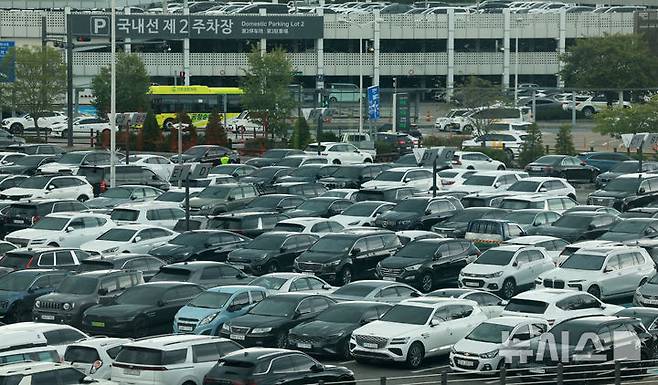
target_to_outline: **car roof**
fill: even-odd
[[[416,167],[410,166],[412,167],[396,167],[390,168],[384,171],[390,171],[403,172],[419,170],[426,170],[431,172],[431,170],[421,167],[416,166]]]
[[[485,323],[502,325],[514,327],[518,325],[530,323],[537,323],[535,322],[543,323],[547,323],[547,321],[540,318],[527,317],[507,316],[503,316],[499,317],[491,318],[483,322]]]
[[[533,176],[531,177],[524,178],[521,180],[526,181],[539,182],[552,181],[557,180],[564,181],[564,179],[555,177],[541,177]]]
[[[298,217],[296,218],[291,218],[279,221],[278,224],[298,224],[302,225],[307,226],[322,222],[329,221],[331,220],[327,218],[311,217]]]
[[[642,249],[641,247],[629,245],[617,244],[610,244],[612,245],[607,245],[599,247],[584,247],[577,250],[574,254],[591,254],[603,256],[607,256],[610,253],[621,251],[631,251],[635,250]]]
[[[109,216],[105,214],[96,213],[90,212],[57,212],[55,213],[50,213],[46,215],[47,217],[62,218],[76,218],[82,216],[94,217],[107,219]]]
[[[478,304],[474,301],[465,299],[451,298],[433,297],[423,296],[421,297],[413,298],[404,300],[399,303],[401,305],[409,305],[422,307],[429,308],[437,308],[442,306],[446,304],[455,305],[470,305],[478,308]]]
[[[124,338],[101,336],[95,336],[71,344],[68,346],[78,346],[96,348],[107,348],[120,345],[123,345],[133,341],[129,338]]]
[[[170,268],[190,270],[194,271],[202,269],[208,267],[222,266],[226,266],[227,264],[221,262],[209,261],[186,261],[184,262],[180,262],[169,264],[162,267],[165,268]]]
[[[643,173],[637,173],[623,174],[617,177],[617,178],[622,179],[633,179],[631,178],[639,179],[643,179],[654,178],[658,177],[658,175],[645,172]]]
[[[234,360],[254,362],[263,359],[270,357],[284,355],[284,354],[297,353],[291,350],[283,349],[255,347],[254,347],[252,348],[247,348],[233,352],[229,353],[222,358]]]
[[[148,224],[137,224],[131,223],[123,225],[115,227],[111,228],[113,229],[124,229],[137,230],[150,229],[154,228],[166,230],[170,233],[172,231],[168,229],[160,226]]]
[[[223,341],[227,339],[219,337],[203,335],[187,334],[181,334],[177,335],[169,335],[150,337],[127,343],[123,346],[128,347],[147,347],[153,349],[169,350],[180,349],[182,345],[188,345],[203,342]]]
[[[353,287],[363,287],[376,288],[387,287],[393,285],[399,285],[402,283],[380,280],[358,280],[360,281],[355,281],[348,284],[342,287],[343,288],[348,287],[346,286]]]
[[[525,248],[529,246],[526,245],[502,245],[494,247],[493,247],[487,250],[491,250],[508,251],[515,252]]]
[[[535,235],[528,236],[522,236],[513,238],[505,242],[508,242],[514,244],[532,245],[539,242],[555,240],[561,240],[561,238],[551,236]]]
[[[268,290],[260,286],[242,285],[221,285],[223,286],[218,286],[207,289],[206,291],[210,292],[221,293],[235,293],[250,290],[264,291]]]
[[[84,277],[88,277],[95,278],[102,277],[110,275],[117,273],[124,273],[128,272],[124,270],[110,269],[106,269],[102,270],[98,270],[85,272],[74,275],[73,277],[79,276]]]
[[[141,210],[159,208],[181,208],[179,203],[175,202],[159,201],[151,201],[147,202],[142,202],[134,203],[130,202],[121,204],[115,207],[116,209],[137,210]]]
[[[564,298],[570,297],[576,295],[583,294],[582,292],[564,289],[536,289],[517,294],[513,299],[518,299],[537,300],[547,302],[554,302]]]
[[[63,329],[75,329],[75,328],[66,324],[47,323],[37,322],[22,322],[18,323],[10,324],[0,326],[0,335],[4,332],[15,331],[25,331],[44,332]]]
[[[258,278],[265,277],[270,277],[286,279],[309,277],[309,274],[305,273],[282,272],[281,272],[276,272],[278,273],[269,273],[264,275]]]
[[[49,362],[41,362],[32,361],[26,362],[14,363],[2,366],[0,366],[0,373],[9,375],[14,374],[24,374],[37,373],[54,369],[61,368],[70,368],[70,366],[66,364]]]

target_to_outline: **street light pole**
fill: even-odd
[[[116,129],[117,131],[116,122],[116,35],[115,31],[116,19],[116,0],[111,0],[111,95],[110,118],[110,187],[116,187]]]
[[[359,129],[358,131],[360,135],[363,130],[363,51],[362,36],[359,39]]]
[[[514,103],[516,107],[518,104],[518,94],[519,66],[519,37],[518,28],[517,26],[517,30],[515,42],[515,82],[514,99]]]

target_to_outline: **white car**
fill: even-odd
[[[112,364],[111,375],[112,380],[121,384],[186,385],[204,383],[204,377],[217,363],[226,354],[242,349],[240,345],[230,340],[213,336],[191,335],[167,335],[143,339],[125,344],[116,357]],[[148,357],[165,357],[164,359],[147,360],[145,352],[148,352]],[[178,357],[175,359],[167,359],[166,357]]]
[[[644,248],[636,246],[613,246],[590,249],[580,249],[565,260],[558,267],[539,275],[536,280],[536,287],[541,288],[555,288],[588,292],[598,298],[604,299],[621,297],[633,295],[637,288],[643,284],[656,273],[655,263]]]
[[[127,224],[148,224],[173,229],[179,219],[185,218],[185,212],[177,202],[166,202],[152,201],[150,202],[126,203],[119,205],[112,210],[110,216],[113,221],[118,225]]]
[[[157,246],[163,245],[179,234],[166,228],[149,225],[136,224],[134,225],[124,225],[110,229],[101,235],[95,240],[84,243],[79,248],[94,255],[104,255],[120,253],[146,253]]]
[[[356,195],[359,191],[358,189],[349,189],[346,188],[342,189],[332,189],[327,191],[320,195],[320,196],[325,197],[333,197],[346,199],[350,200],[354,200]]]
[[[55,162],[48,163],[38,168],[38,171],[43,174],[56,173],[62,173],[64,172],[76,175],[81,165],[110,165],[110,152],[104,151],[85,151],[72,151],[64,154]]]
[[[83,243],[95,239],[101,234],[115,226],[114,222],[107,215],[88,213],[52,213],[47,215],[30,228],[14,231],[6,235],[5,239],[15,244],[27,245],[29,247],[41,247],[45,246],[54,247],[78,247]]]
[[[345,226],[337,221],[330,219],[314,217],[298,217],[282,220],[280,221],[274,226],[273,231],[294,232],[312,234],[321,236],[338,231],[342,231]]]
[[[10,165],[14,164],[15,160],[19,158],[21,158],[27,156],[27,154],[16,152],[0,152],[0,164],[5,165]]]
[[[139,154],[135,155],[130,155],[128,160],[131,164],[138,165],[151,170],[163,180],[168,181],[170,178],[174,170],[175,164],[169,159],[159,155],[143,154]]]
[[[57,379],[65,379],[67,384],[82,384],[89,383],[97,385],[117,385],[112,381],[102,379],[89,381],[84,374],[68,364],[56,362],[15,362],[10,364],[6,364],[0,367],[0,378],[4,379],[9,378],[13,381],[12,384],[22,385],[43,384],[53,384],[62,383]]]
[[[97,132],[110,131],[110,125],[108,121],[94,117],[79,117],[74,119],[72,125],[73,129],[72,131],[74,137],[88,137],[95,136]],[[65,121],[55,123],[50,126],[50,135],[55,137],[66,138],[68,137],[68,120],[63,120]]]
[[[66,349],[63,360],[84,373],[86,375],[94,379],[110,379],[111,375],[112,362],[123,345],[133,341],[127,338],[92,337],[69,345]]]
[[[498,317],[498,318],[486,320],[453,346],[449,359],[449,364],[452,370],[460,372],[487,372],[501,369],[505,365],[516,367],[522,356],[513,354],[516,349],[530,349],[530,344],[529,340],[540,336],[548,330],[549,326],[547,321],[541,318],[521,317]]]
[[[309,155],[318,154],[319,151],[319,156],[326,157],[329,164],[348,164],[369,163],[373,163],[373,155],[363,152],[353,145],[348,143],[332,142],[321,142],[320,144],[314,143],[309,144],[305,150]]]
[[[576,252],[581,249],[585,249],[600,248],[617,245],[622,245],[622,243],[617,242],[613,241],[601,240],[587,240],[573,243],[566,246],[560,254],[557,261],[557,267],[563,262],[570,256]],[[637,241],[632,241],[633,244]],[[627,242],[624,243],[628,244]]]
[[[515,195],[511,192],[507,191],[511,196],[502,197],[497,207],[504,209],[516,210],[535,209],[551,211],[561,215],[567,210],[578,205],[578,202],[574,200],[571,196],[554,196],[541,194],[529,195]]]
[[[443,170],[437,173],[437,175],[440,179],[441,183],[441,187],[444,189],[454,189],[459,187],[463,184],[465,180],[476,172],[476,170],[460,169],[446,169],[448,170]]]
[[[452,164],[453,168],[476,170],[505,170],[506,168],[505,164],[499,161],[491,159],[489,156],[480,152],[472,152],[456,151],[453,156]]]
[[[595,114],[609,107],[608,100],[605,95],[576,95],[575,111],[582,112],[585,117],[590,118]],[[561,104],[564,110],[570,111],[574,108],[572,100],[567,100]],[[623,101],[623,107],[628,108],[632,107],[631,103],[627,101]],[[619,101],[615,99],[610,107],[619,107]]]
[[[528,317],[534,317],[544,319],[548,321],[549,327],[568,319],[592,315],[613,315],[625,308],[622,306],[606,304],[595,297],[588,293],[580,293],[569,290],[557,289],[536,289],[519,294],[512,298],[505,307],[501,316]]]
[[[501,131],[499,132],[491,132],[462,142],[462,148],[476,147],[480,147],[482,146],[490,148],[500,149],[505,151],[512,160],[519,155],[528,133],[521,131]]]
[[[48,346],[52,346],[57,350],[60,357],[64,356],[66,348],[69,344],[88,338],[89,336],[81,331],[71,326],[65,324],[61,324],[34,322],[21,322],[0,326],[0,334],[3,340],[7,340],[12,338],[12,336],[18,336],[27,342],[37,340],[41,340],[45,339]]]
[[[372,226],[377,216],[384,212],[393,208],[395,204],[383,201],[363,201],[355,203],[343,211],[341,214],[335,215],[330,218],[345,227],[352,226]]]
[[[576,189],[564,179],[553,177],[527,177],[520,180],[508,187],[507,190],[513,192],[518,195],[521,194],[541,194],[545,196],[569,196],[576,200]]]
[[[539,247],[544,249],[546,253],[553,261],[557,267],[557,262],[561,253],[570,243],[558,237],[536,235],[532,235],[530,236],[524,236],[513,238],[503,242],[503,245],[518,245]]]
[[[424,297],[402,301],[394,306],[379,319],[357,329],[353,332],[349,343],[350,351],[357,362],[369,360],[404,362],[409,368],[418,368],[426,357],[448,354],[452,346],[487,318],[477,304],[470,300],[435,298]]]
[[[433,184],[433,178],[432,171],[428,169],[417,167],[396,167],[383,171],[373,179],[362,184],[362,188],[379,188],[402,187],[408,186],[413,187],[421,191],[429,191]]]
[[[440,131],[452,131],[461,132],[467,127],[469,131],[473,129],[473,125],[470,119],[465,116],[471,111],[468,109],[451,109],[446,116],[442,117],[438,117],[435,121],[435,128]]]
[[[439,289],[426,294],[427,297],[449,298],[453,298],[471,300],[477,303],[485,314],[490,318],[498,317],[502,312],[507,302],[495,294],[486,291],[471,289],[450,288],[446,289]]]
[[[517,292],[533,288],[538,275],[555,267],[554,262],[547,254],[545,250],[541,248],[518,245],[509,245],[494,247],[484,252],[473,262],[464,267],[460,272],[458,280],[459,287],[472,288],[501,293],[502,298],[508,299],[514,296]]]
[[[15,187],[9,188],[3,191],[0,195],[0,200],[8,199],[14,200],[51,199],[76,199],[83,202],[94,196],[92,187],[85,178],[76,176],[33,176],[22,181]]]
[[[323,280],[315,276],[303,273],[270,273],[259,277],[248,284],[252,286],[259,286],[267,289],[269,295],[292,292],[298,292],[312,294],[321,294],[328,295],[337,289]]]
[[[469,176],[460,186],[458,186],[453,188],[453,190],[474,193],[485,193],[497,191],[505,191],[509,186],[522,179],[523,174],[513,171],[479,171]]]
[[[259,132],[263,131],[263,126],[259,123],[253,120],[249,116],[249,110],[244,110],[236,117],[227,119],[226,125],[229,130],[234,133],[244,134],[245,133],[253,133],[254,131]]]
[[[2,128],[7,130],[13,134],[21,134],[27,128],[31,128],[35,127],[34,120],[28,113],[19,117],[12,117],[4,119],[1,121]],[[48,128],[52,125],[58,122],[66,121],[66,115],[62,112],[48,111],[43,113],[44,116],[38,118],[38,124],[40,128]]]

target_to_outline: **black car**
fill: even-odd
[[[629,307],[621,310],[613,315],[620,317],[629,317],[639,319],[647,330],[654,335],[658,334],[658,308],[638,307]]]
[[[510,192],[504,191],[494,191],[496,192],[480,193],[473,193],[463,196],[460,200],[464,208],[477,207],[497,207],[504,198],[514,195]]]
[[[184,163],[209,163],[215,165],[219,165],[223,156],[228,155],[230,159],[230,163],[240,163],[240,159],[239,155],[236,151],[217,145],[197,145],[192,147],[191,147],[181,154],[181,157]],[[179,163],[178,155],[174,155],[169,159],[174,163]]]
[[[386,201],[396,203],[413,196],[421,191],[414,187],[408,186],[400,186],[394,187],[390,187],[376,188],[378,187],[370,188],[361,188],[356,194],[355,200],[358,202],[365,201]]]
[[[256,197],[252,200],[241,209],[232,212],[283,212],[295,209],[305,201],[305,198],[297,195],[289,194],[267,194]]]
[[[376,277],[376,266],[381,260],[394,254],[401,246],[400,240],[392,231],[373,229],[371,230],[354,230],[328,234],[321,238],[312,246],[295,260],[294,267],[295,272],[304,272],[313,274],[325,280],[341,285],[349,284],[354,277],[363,278]]]
[[[658,200],[658,175],[648,174],[628,174],[622,175],[612,180],[602,189],[589,194],[586,204],[601,205],[615,208],[619,211],[625,211],[629,209],[650,205]]]
[[[561,238],[571,243],[578,241],[595,239],[605,233],[616,223],[620,220],[617,216],[608,213],[586,212],[574,212],[567,213],[551,224],[542,226],[533,227],[528,230],[528,235],[543,235]]]
[[[173,230],[180,233],[187,231],[198,230],[207,228],[207,224],[210,218],[206,216],[198,215],[190,215],[189,220],[186,218],[182,218],[178,220],[174,226]]]
[[[597,238],[600,240],[604,240],[620,242],[634,240],[642,238],[654,238],[658,237],[658,219],[650,218],[630,218],[619,221],[609,228],[609,230]]]
[[[4,149],[9,148],[13,146],[20,146],[25,145],[25,139],[14,135],[17,132],[9,132],[4,129],[0,129],[0,148]]]
[[[609,171],[599,174],[595,181],[595,186],[599,189],[603,188],[612,180],[619,176],[627,174],[642,172],[649,172],[658,170],[658,162],[646,161],[642,162],[642,170],[639,169],[639,161],[635,160],[628,160],[619,163]]]
[[[359,189],[363,183],[373,180],[376,177],[383,171],[391,167],[387,164],[375,164],[370,163],[366,164],[341,165],[331,176],[318,180],[330,189],[341,188],[352,188]]]
[[[535,209],[521,209],[517,210],[513,210],[500,218],[492,218],[495,219],[501,219],[513,223],[515,223],[521,227],[524,232],[528,232],[530,228],[546,225],[550,225],[561,217],[561,215],[554,211]]]
[[[346,199],[330,197],[316,197],[307,200],[296,208],[288,211],[285,214],[291,218],[300,217],[322,217],[326,218],[340,214],[347,208],[353,204],[353,202]]]
[[[225,260],[226,256],[229,252],[246,244],[250,239],[244,236],[227,231],[217,230],[194,230],[187,232],[183,232],[163,245],[155,247],[149,251],[149,254],[159,258],[168,263],[199,260],[206,261],[215,261],[220,262]]]
[[[524,170],[531,176],[546,177],[557,177],[562,178],[570,182],[574,181],[585,182],[594,182],[600,170],[585,163],[576,157],[565,155],[547,155],[541,157],[525,166]]]
[[[250,238],[254,238],[264,233],[272,230],[279,221],[290,218],[285,214],[274,212],[246,212],[242,213],[234,213],[219,215],[210,219],[207,224],[207,229],[213,229],[228,230]]]
[[[280,349],[248,348],[225,355],[219,364],[215,365],[204,378],[203,385],[208,385],[241,383],[265,385],[311,385],[321,383],[339,383],[350,384],[354,383],[354,373],[345,367],[330,365],[324,365],[301,352]]]
[[[259,275],[281,271],[292,271],[294,259],[306,250],[317,241],[318,237],[314,235],[291,232],[268,232],[257,237],[241,248],[235,249],[228,254],[227,262],[240,269],[250,274]]]
[[[6,210],[2,218],[2,230],[5,234],[14,231],[31,227],[46,215],[58,212],[81,212],[89,209],[85,204],[73,199],[68,200],[44,199],[22,202],[12,203]]]
[[[194,261],[192,262],[182,262],[166,265],[161,267],[159,272],[153,276],[150,282],[164,282],[168,281],[193,283],[209,288],[218,286],[248,284],[253,278],[231,265],[222,262],[204,261]]]
[[[224,323],[220,332],[221,337],[228,338],[245,346],[259,346],[285,348],[288,344],[287,342],[289,330],[303,322],[312,320],[316,315],[335,304],[335,301],[325,296],[319,295],[299,293],[284,293],[265,298],[248,311],[245,315],[234,318]]]
[[[271,166],[283,158],[290,155],[305,155],[304,151],[297,149],[271,149],[263,153],[261,157],[257,157],[247,160],[245,164],[253,166],[260,168],[261,167]]]
[[[249,175],[254,172],[257,168],[253,166],[246,164],[224,164],[213,167],[209,172],[209,175],[229,176],[239,180],[241,178]]]
[[[656,204],[652,204],[652,207],[645,207],[636,208],[627,210],[623,213],[619,214],[619,217],[623,219],[636,218],[654,218],[658,216],[658,207],[653,207]]]
[[[463,238],[465,235],[467,226],[470,221],[477,219],[501,219],[511,211],[508,210],[490,207],[468,207],[447,220],[432,227],[432,231],[434,232],[450,238]]]
[[[23,153],[29,155],[61,155],[65,153],[64,149],[58,145],[50,144],[27,144],[21,143],[19,144],[14,144],[7,147],[7,150],[12,151]]]
[[[297,168],[289,174],[276,179],[278,183],[296,182],[315,182],[323,178],[329,177],[341,166],[337,165],[309,164]]]
[[[381,144],[382,143],[391,147],[394,152],[400,155],[410,154],[413,151],[414,145],[407,134],[403,133],[387,132],[379,132],[375,134],[375,141]]]
[[[57,161],[58,155],[50,155],[29,155],[15,160],[15,162],[10,165],[0,166],[0,174],[25,175],[34,175],[37,173],[37,169],[43,165]]]
[[[119,296],[104,303],[89,308],[84,314],[82,321],[82,329],[92,334],[129,337],[134,338],[171,332],[174,318],[179,309],[199,294],[204,291],[203,287],[192,283],[176,282],[150,282],[140,285],[131,287]]]
[[[477,258],[480,252],[470,241],[454,239],[428,239],[412,241],[396,252],[396,254],[381,261],[377,267],[378,275],[386,280],[393,280],[411,285],[426,293],[430,292],[435,288],[452,287],[456,286],[461,269]]]
[[[101,256],[94,256],[81,261],[77,271],[80,272],[85,272],[101,270],[133,270],[141,272],[145,282],[148,282],[166,263],[160,259],[147,254],[141,254],[124,253],[115,255]]]
[[[303,351],[315,355],[322,355],[337,356],[343,359],[350,359],[349,340],[353,331],[366,324],[379,318],[390,309],[392,305],[378,302],[355,301],[339,303],[328,308],[311,321],[297,326],[291,329],[288,336],[288,346],[292,349]]]
[[[273,186],[276,192],[280,194],[288,194],[297,195],[301,196],[305,198],[309,198],[318,197],[328,191],[327,187],[321,183],[313,182],[287,182],[285,183],[278,183]]]
[[[380,215],[375,221],[376,226],[396,231],[405,230],[428,230],[434,225],[444,221],[462,211],[463,207],[458,199],[451,197],[412,197],[404,200],[400,202],[391,210]]]
[[[142,166],[132,165],[115,165],[116,179],[116,186],[129,185],[138,185],[149,186],[161,190],[168,190],[170,187],[170,183],[159,176],[151,170]],[[97,196],[106,191],[110,186],[110,166],[106,165],[100,166],[88,166],[84,165],[79,167],[76,175],[85,177],[92,186],[94,191],[94,195]]]
[[[255,171],[248,176],[242,178],[241,183],[252,183],[258,190],[262,194],[275,192],[274,184],[278,182],[278,178],[288,175],[295,169],[290,167],[278,166],[266,166]]]

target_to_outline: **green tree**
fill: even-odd
[[[658,100],[654,98],[647,103],[634,105],[632,108],[608,108],[595,115],[595,125],[594,130],[604,135],[608,135],[618,137],[622,134],[645,132],[654,132],[658,131]]]
[[[149,107],[142,129],[143,139],[143,149],[147,151],[157,151],[160,147],[163,140],[163,135],[162,131],[157,122],[155,115]]]
[[[117,53],[116,71],[117,75],[116,86],[116,108],[117,112],[145,112],[149,107],[149,103],[148,94],[151,81],[145,66],[140,57],[134,54]],[[111,80],[110,66],[101,68],[100,73],[95,76],[92,80],[92,87],[95,98],[93,103],[97,109],[99,116],[104,116],[110,112]]]
[[[545,154],[541,130],[534,123],[528,127],[526,140],[521,147],[521,151],[518,158],[519,167],[523,167]]]
[[[219,114],[217,110],[213,110],[209,116],[208,122],[206,126],[205,133],[205,144],[216,144],[226,146],[228,141],[226,132],[224,127],[221,123]]]
[[[570,155],[574,155],[576,152],[573,140],[571,129],[570,125],[562,125],[559,130],[557,134],[556,139],[555,150],[557,154]]]
[[[560,59],[565,63],[560,73],[567,86],[579,88],[593,88],[618,90],[618,100],[623,100],[623,89],[638,88],[644,88],[656,85],[658,74],[658,59],[649,47],[648,43],[643,35],[635,34],[616,34],[582,39],[577,39],[575,44]],[[611,103],[610,93],[607,94]]]
[[[311,140],[311,136],[309,126],[305,118],[299,116],[294,127],[290,144],[293,148],[302,149],[306,148],[306,147]]]
[[[475,112],[479,110],[483,107],[487,107],[501,102],[505,102],[507,98],[503,94],[499,87],[484,79],[474,76],[469,76],[463,84],[455,89],[453,98],[456,104],[470,112]],[[473,126],[469,125],[465,126],[465,131],[471,131],[475,130],[485,134],[489,129],[494,120],[486,118],[473,118]]]
[[[261,56],[260,50],[255,49],[248,55],[248,69],[244,70],[244,75],[241,81],[241,86],[244,92],[242,96],[242,103],[258,123],[262,124],[268,132],[283,138],[287,137],[288,125],[286,120],[291,110],[296,107],[296,102],[288,88],[289,84],[293,81],[293,68],[290,60],[284,50],[278,48]]]
[[[38,120],[45,112],[54,110],[56,106],[60,101],[66,90],[66,68],[60,51],[50,47],[18,47],[12,49],[4,60],[15,57],[15,71],[16,77],[15,82],[3,88],[12,95],[16,108],[30,114],[34,121],[38,137],[40,133]],[[3,66],[7,64],[7,61],[3,61]]]

